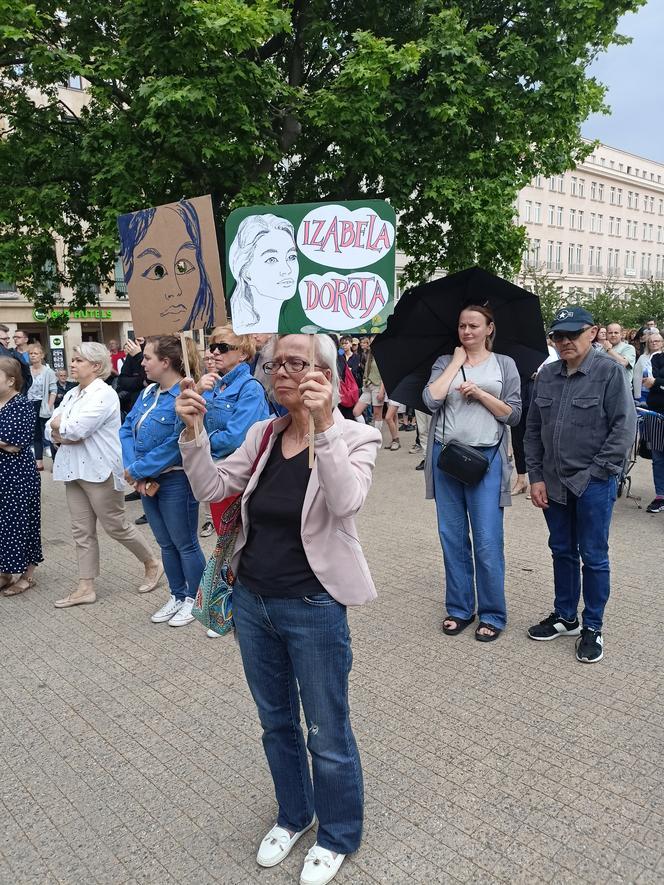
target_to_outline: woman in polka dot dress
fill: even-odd
[[[0,589],[4,597],[21,594],[35,583],[33,574],[37,564],[43,561],[40,530],[40,479],[34,456],[31,451],[35,422],[35,413],[31,404],[20,392],[23,381],[19,362],[11,357],[0,357]],[[15,581],[13,575],[20,575]]]

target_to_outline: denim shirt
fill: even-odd
[[[120,437],[124,467],[134,479],[158,478],[160,474],[168,469],[182,464],[178,443],[178,435],[182,429],[175,412],[175,400],[180,391],[179,381],[168,390],[160,390],[159,384],[152,384],[142,392],[120,428]]]
[[[621,473],[627,453],[635,438],[636,414],[630,390],[626,387],[623,367],[592,347],[576,372],[568,376],[566,363],[561,360],[545,365],[537,376],[524,439],[526,459],[530,482],[545,482],[548,497],[561,504],[567,503],[567,491],[580,497],[592,478],[604,480]]]
[[[244,362],[239,364],[219,380],[219,384],[211,391],[205,394],[207,412],[204,423],[210,442],[212,459],[218,460],[227,456],[236,450],[243,442],[250,427],[257,422],[268,418],[270,413],[264,387],[251,374],[250,366]]]

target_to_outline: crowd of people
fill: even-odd
[[[360,847],[364,801],[361,763],[349,716],[348,681],[352,658],[346,608],[371,601],[377,595],[354,522],[368,495],[379,448],[397,452],[401,433],[412,431],[410,453],[421,455],[415,467],[424,473],[425,496],[434,499],[445,574],[443,635],[456,637],[477,620],[474,639],[485,644],[500,639],[507,625],[503,515],[514,495],[524,493],[545,516],[553,562],[552,614],[529,628],[528,638],[540,642],[573,635],[577,661],[593,664],[604,657],[603,618],[610,591],[609,528],[620,479],[636,435],[637,407],[664,415],[664,357],[661,333],[650,322],[631,337],[615,322],[600,328],[589,313],[576,305],[559,310],[549,328],[549,356],[532,377],[523,378],[512,358],[493,351],[496,326],[488,304],[467,304],[458,316],[458,347],[436,360],[421,398],[428,412],[389,399],[367,337],[316,335],[313,366],[308,335],[236,335],[229,324],[211,330],[202,360],[192,339],[165,335],[104,344],[87,342],[73,349],[68,371],[53,372],[40,345],[19,329],[13,336],[0,324],[0,593],[9,598],[33,588],[41,561],[40,486],[46,444],[53,457],[53,480],[63,482],[78,563],[78,583],[54,605],[59,609],[95,604],[100,562],[97,522],[141,563],[135,589],[146,594],[165,584],[168,596],[151,615],[152,622],[176,628],[189,625],[206,561],[199,539],[220,531],[227,500],[240,495],[241,523],[232,559],[234,627],[247,681],[257,708],[278,806],[277,820],[258,847],[257,862],[267,868],[282,862],[303,834],[317,824],[317,841],[305,858],[300,883],[322,885],[332,880],[345,857]],[[650,445],[655,491],[648,512],[664,511],[664,446]],[[128,518],[125,500],[140,500],[148,535]],[[310,420],[313,424],[313,468],[309,463]],[[308,727],[306,742],[300,721],[300,707]]]

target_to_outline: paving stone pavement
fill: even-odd
[[[351,686],[353,720],[365,771],[366,829],[362,849],[344,864],[335,881],[355,885],[450,882],[664,883],[663,656],[662,515],[648,515],[625,497],[617,502],[612,533],[613,591],[605,622],[606,656],[597,666],[576,663],[573,640],[532,643],[525,628],[551,611],[551,569],[542,515],[521,495],[506,515],[508,629],[496,644],[475,643],[471,630],[453,639],[440,633],[444,579],[432,502],[423,501],[423,478],[405,449],[380,453],[370,498],[360,520],[360,533],[380,595],[377,603],[349,612],[355,657]],[[263,871],[254,863],[257,844],[274,820],[275,805],[253,704],[243,678],[238,652],[231,637],[209,640],[198,624],[179,629],[149,623],[149,615],[166,596],[163,588],[143,597],[134,592],[140,577],[126,550],[103,536],[102,571],[95,606],[58,611],[51,604],[74,586],[75,558],[63,488],[46,473],[43,481],[45,561],[35,591],[0,601],[0,739],[5,760],[0,778],[0,883],[123,883],[202,885],[209,883],[294,883],[314,835],[309,833],[280,867]],[[648,464],[635,469],[633,492],[647,504],[653,488]]]

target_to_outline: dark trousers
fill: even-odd
[[[33,443],[34,451],[36,460],[43,460],[44,452],[44,439],[45,427],[48,419],[40,416],[39,413],[41,406],[41,401],[32,401],[36,419],[34,428]]]

